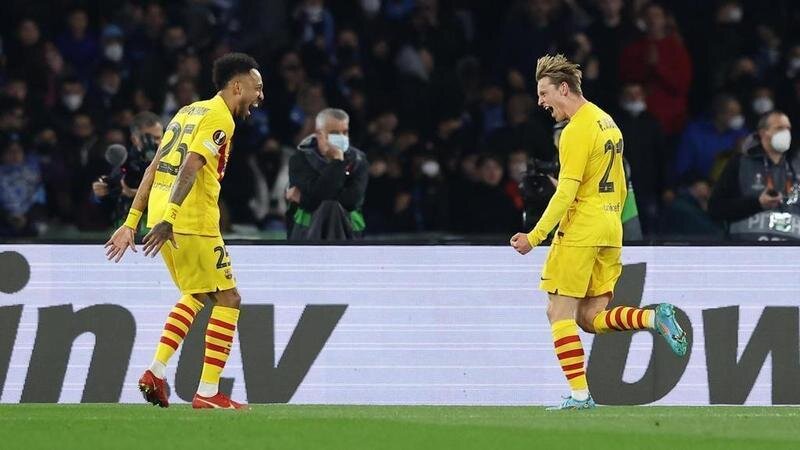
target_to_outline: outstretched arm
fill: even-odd
[[[147,206],[158,163],[161,160],[162,152],[160,148],[153,160],[144,172],[143,177],[140,183],[124,224],[119,227],[112,235],[105,245],[106,251],[106,256],[108,260],[114,259],[114,262],[119,262],[129,247],[133,252],[137,252],[135,245],[135,234],[141,217]]]

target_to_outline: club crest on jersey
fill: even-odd
[[[217,130],[212,134],[212,139],[216,145],[220,146],[223,145],[226,139],[226,135],[224,131],[222,130]]]

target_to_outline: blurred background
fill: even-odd
[[[534,71],[537,57],[559,51],[582,65],[584,95],[610,113],[623,131],[630,184],[635,192],[635,208],[626,217],[638,231],[626,235],[626,241],[722,241],[730,238],[730,224],[749,216],[708,209],[729,159],[743,158],[773,135],[758,118],[777,108],[793,122],[800,113],[800,40],[793,31],[800,27],[800,2],[771,0],[680,0],[657,2],[642,0],[310,0],[58,1],[4,0],[0,20],[0,237],[60,240],[104,239],[122,214],[115,198],[130,198],[135,190],[134,172],[153,156],[146,123],[131,127],[137,114],[150,110],[164,127],[180,107],[215,94],[210,81],[212,60],[228,51],[246,51],[261,63],[266,102],[247,121],[237,123],[228,169],[222,183],[222,225],[226,238],[281,240],[285,238],[289,160],[301,140],[313,132],[316,113],[329,106],[344,109],[350,116],[350,143],[367,154],[369,179],[363,201],[364,239],[440,242],[465,239],[503,244],[515,231],[528,231],[553,193],[547,175],[557,176],[557,137],[561,127],[536,105]],[[800,216],[790,198],[798,191],[796,152],[793,144],[782,160],[763,159],[764,173],[756,173],[753,192],[734,193],[752,216],[763,209],[785,227],[800,226]],[[121,163],[108,148],[115,144],[141,149]],[[775,191],[773,203],[759,201],[760,191]]]

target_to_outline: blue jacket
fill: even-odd
[[[690,173],[704,177],[708,176],[718,154],[724,151],[734,148],[737,141],[747,135],[748,131],[744,128],[719,132],[709,118],[693,120],[687,127],[681,137],[676,156],[675,173],[677,178]]]

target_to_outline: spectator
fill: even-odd
[[[382,152],[371,151],[370,156],[368,188],[365,195],[364,210],[365,222],[369,224],[369,234],[377,234],[390,232],[409,231],[415,227],[410,212],[411,197],[402,177],[402,168],[397,158]]]
[[[719,3],[714,15],[713,34],[719,38],[710,39],[705,43],[708,48],[708,55],[704,63],[710,69],[703,72],[708,79],[708,86],[715,90],[724,88],[727,75],[738,59],[747,51],[754,41],[755,37],[747,26],[747,22],[743,21],[743,9],[741,3],[737,0],[724,0]]]
[[[587,30],[587,34],[592,44],[599,66],[599,72],[597,82],[597,93],[592,97],[597,99],[596,103],[604,108],[611,108],[615,103],[615,94],[619,84],[619,66],[620,56],[623,48],[633,36],[633,27],[622,14],[623,0],[597,0],[601,16],[592,23]]]
[[[106,63],[99,68],[96,83],[96,87],[89,96],[98,105],[98,109],[105,111],[110,111],[122,104],[128,103],[123,87],[123,80],[118,68],[114,64]],[[109,120],[106,116],[104,119]]]
[[[708,205],[711,192],[711,186],[708,180],[698,177],[689,180],[679,189],[676,198],[666,206],[662,216],[661,225],[661,232],[662,238],[671,239],[699,239],[712,241],[722,239],[723,231],[710,217],[708,211]]]
[[[89,82],[91,79],[91,72],[95,65],[99,57],[99,47],[97,41],[91,34],[88,29],[89,23],[89,18],[87,12],[83,9],[77,8],[68,13],[67,18],[67,30],[57,39],[56,44],[65,61],[67,62],[83,82]]]
[[[422,152],[413,158],[413,183],[410,191],[415,225],[415,231],[439,231],[446,230],[449,224],[448,195],[448,187],[440,163],[433,152]]]
[[[50,70],[47,54],[47,46],[41,35],[41,31],[38,23],[31,18],[23,18],[17,25],[15,39],[9,42],[7,46],[8,58],[8,67],[12,67],[19,76],[27,81],[31,96],[38,102],[44,102],[48,91],[48,77]]]
[[[520,93],[512,96],[508,101],[506,108],[505,121],[507,125],[499,129],[490,135],[488,141],[488,150],[494,153],[507,154],[513,150],[521,148],[538,158],[549,159],[555,153],[555,149],[552,145],[551,135],[541,124],[530,115],[535,105],[534,99],[528,94]]]
[[[14,134],[19,135],[25,131],[26,121],[26,117],[24,108],[22,102],[12,97],[0,97],[0,134],[8,136]]]
[[[800,240],[800,185],[800,156],[791,154],[791,124],[789,118],[781,111],[773,111],[764,115],[758,123],[757,143],[743,154],[734,156],[728,163],[714,190],[710,203],[710,212],[713,218],[725,222],[729,236],[733,239],[746,240]]]
[[[517,149],[509,153],[506,163],[506,170],[507,178],[504,184],[504,190],[506,194],[512,201],[515,208],[521,217],[524,209],[524,199],[521,191],[520,186],[528,170],[528,153],[523,149]]]
[[[248,170],[246,180],[251,183],[239,185],[240,191],[230,194],[238,197],[228,202],[231,207],[232,215],[241,202],[242,198],[250,198],[245,206],[250,218],[260,229],[277,230],[285,230],[286,226],[285,216],[288,206],[285,194],[289,186],[289,159],[294,150],[287,146],[283,146],[274,138],[268,137],[258,146],[258,150],[247,157],[246,163]]]
[[[316,131],[304,139],[298,146],[298,151],[290,158],[289,165],[290,186],[285,196],[291,204],[287,213],[289,239],[310,240],[352,239],[360,237],[365,227],[362,210],[368,178],[368,163],[364,153],[349,144],[349,117],[343,110],[328,108],[319,112],[316,117]]]
[[[734,149],[748,133],[745,127],[745,121],[740,104],[736,98],[726,94],[720,94],[712,101],[712,118],[702,118],[695,120],[688,125],[681,138],[676,157],[675,173],[680,177],[690,173],[704,177],[711,176],[713,167],[723,151]]]
[[[89,102],[86,97],[86,86],[76,77],[69,77],[62,80],[60,84],[59,95],[59,100],[56,106],[52,109],[50,121],[54,124],[58,132],[64,134],[68,132],[72,126],[74,116],[78,113],[86,113],[90,112]]]
[[[27,155],[22,144],[17,137],[4,138],[1,144],[2,156],[0,160],[0,236],[34,236],[44,231],[45,205],[45,192],[38,160],[32,155]]]
[[[623,134],[624,140],[624,156],[630,166],[630,179],[636,191],[637,208],[642,218],[643,233],[649,233],[655,231],[658,218],[658,206],[668,173],[666,169],[671,159],[661,129],[657,121],[647,109],[644,89],[640,83],[627,83],[622,88],[617,107],[613,117]]]
[[[105,62],[109,62],[114,64],[123,65],[127,57],[125,49],[125,38],[123,30],[118,25],[111,24],[103,28],[101,36],[102,52],[102,57]]]
[[[502,161],[499,157],[491,155],[484,155],[479,157],[476,163],[479,181],[473,186],[473,190],[469,193],[469,205],[460,217],[463,217],[466,227],[465,231],[469,233],[509,233],[519,228],[522,218],[515,206],[511,197],[506,193],[502,184],[504,172]]]
[[[639,39],[634,41],[623,49],[620,61],[620,76],[622,81],[642,83],[647,93],[647,108],[658,120],[666,136],[676,136],[682,129],[687,116],[688,95],[692,74],[692,68],[689,54],[677,32],[675,23],[666,13],[663,7],[656,3],[649,3],[644,10],[645,35]]]
[[[569,24],[555,24],[555,2],[547,0],[538,0],[522,1],[518,0],[511,6],[506,24],[502,28],[503,32],[497,51],[496,78],[509,81],[512,86],[521,82],[524,90],[527,81],[534,72],[536,59],[545,54],[552,51],[556,48],[556,33],[570,33],[573,27]]]
[[[770,87],[762,85],[755,88],[750,95],[750,99],[751,101],[748,115],[750,120],[748,122],[752,124],[754,129],[757,125],[757,120],[765,114],[774,110],[775,108],[775,98],[773,90]]]

